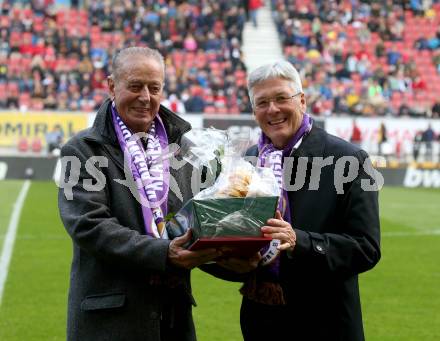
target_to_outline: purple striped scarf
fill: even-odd
[[[283,218],[290,223],[293,223],[291,221],[289,205],[287,194],[287,192],[284,188],[283,183],[283,158],[289,156],[293,150],[298,148],[304,136],[310,132],[312,125],[312,121],[310,117],[307,113],[304,113],[302,122],[298,130],[289,141],[285,148],[283,150],[277,149],[266,135],[262,131],[258,143],[258,149],[259,153],[257,165],[261,167],[268,167],[272,169],[276,178],[282,194],[278,204],[278,208],[282,214]]]
[[[167,213],[167,200],[169,188],[169,180],[170,176],[168,159],[163,157],[167,151],[168,141],[167,135],[162,121],[157,114],[148,132],[133,134],[131,130],[127,127],[120,117],[113,102],[112,109],[113,125],[121,148],[124,152],[124,159],[129,161],[132,174],[137,186],[138,191],[142,204],[142,210],[146,234],[156,238],[168,238],[165,226],[164,218]],[[146,148],[144,148],[141,137],[146,137]]]
[[[279,244],[279,240],[272,240],[268,247],[262,249],[262,260],[254,275],[244,284],[240,291],[247,298],[256,302],[269,305],[284,305],[285,301],[283,292],[279,282],[279,251],[276,249]],[[287,192],[284,188],[283,183],[283,158],[291,155],[292,151],[298,148],[302,141],[303,137],[309,133],[312,127],[312,118],[306,113],[304,113],[302,122],[298,130],[289,141],[287,145],[283,150],[277,149],[266,135],[262,131],[258,143],[258,148],[259,152],[257,165],[261,167],[267,167],[272,169],[276,178],[282,194],[278,203],[278,207],[284,219],[292,225],[288,196]]]

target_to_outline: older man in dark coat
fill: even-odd
[[[358,279],[358,274],[373,268],[380,258],[380,235],[377,191],[381,184],[380,176],[375,172],[368,161],[368,155],[358,147],[329,134],[315,125],[306,112],[306,102],[298,72],[287,62],[281,61],[257,68],[249,75],[248,87],[256,120],[262,131],[258,144],[248,151],[248,155],[256,157],[258,165],[271,168],[279,181],[281,192],[279,211],[262,229],[264,235],[275,239],[268,250],[263,250],[262,258],[255,270],[257,256],[250,259],[224,259],[218,262],[221,266],[209,265],[203,266],[204,270],[224,279],[245,282],[242,288],[241,325],[244,341],[269,340],[300,340],[363,341],[364,337]]]
[[[191,293],[189,269],[218,257],[217,250],[189,251],[182,246],[191,239],[190,232],[170,242],[163,227],[166,214],[177,211],[192,195],[189,180],[192,168],[188,165],[181,167],[177,156],[167,163],[160,158],[168,152],[166,147],[173,143],[182,144],[182,135],[190,129],[190,125],[160,104],[164,80],[164,65],[162,56],[155,50],[134,47],[122,50],[115,58],[109,84],[111,96],[99,109],[93,127],[76,135],[62,149],[64,177],[60,184],[59,207],[61,218],[73,241],[73,257],[68,304],[67,339],[80,341],[125,340],[133,341],[196,340],[191,310],[194,300]],[[137,133],[144,133],[141,139],[133,139]]]

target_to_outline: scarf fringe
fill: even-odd
[[[253,301],[261,304],[272,305],[287,305],[286,301],[284,297],[283,289],[279,283],[264,281],[257,281],[256,273],[254,273],[248,281],[246,281],[240,289],[240,293],[245,297]]]

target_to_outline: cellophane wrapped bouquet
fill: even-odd
[[[201,191],[170,219],[167,224],[168,233],[171,238],[181,235],[188,229],[192,227],[194,241],[210,239],[233,238],[261,238],[262,234],[260,228],[266,224],[267,219],[274,217],[279,198],[280,192],[276,179],[271,169],[254,166],[245,159],[244,155],[249,145],[249,139],[231,139],[225,131],[210,128],[194,131],[189,138],[194,142],[183,158],[199,169],[204,168],[207,173],[212,175],[219,173],[213,185]],[[217,172],[219,166],[221,171]]]

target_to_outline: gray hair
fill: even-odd
[[[296,93],[303,92],[301,80],[298,72],[292,64],[284,60],[280,60],[272,63],[261,66],[252,71],[248,76],[247,82],[247,86],[250,99],[252,105],[254,105],[253,88],[259,83],[266,80],[276,78],[281,78],[289,81],[293,89]]]
[[[119,50],[114,56],[112,63],[112,78],[117,79],[120,77],[122,68],[127,57],[140,56],[153,59],[157,61],[162,67],[165,74],[165,65],[163,57],[158,50],[153,49],[146,47],[130,47]]]

